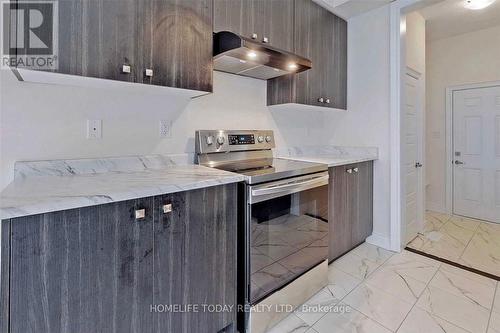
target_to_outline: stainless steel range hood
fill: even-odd
[[[310,60],[292,53],[277,49],[249,38],[243,37],[234,33],[226,31],[222,31],[214,34],[214,69],[220,71],[251,77],[266,80],[289,74],[298,73],[309,69],[313,66]]]

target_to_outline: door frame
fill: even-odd
[[[446,158],[447,160],[445,173],[446,175],[446,183],[445,206],[445,212],[449,214],[453,214],[453,174],[454,170],[453,165],[454,157],[453,134],[453,94],[458,91],[493,87],[500,86],[500,81],[493,81],[489,82],[484,82],[471,84],[457,85],[446,87],[446,128],[445,132],[446,140]]]
[[[402,250],[402,236],[403,227],[402,225],[405,221],[403,208],[404,198],[404,183],[402,180],[403,174],[401,166],[402,146],[402,122],[401,112],[406,71],[406,14],[412,11],[443,1],[444,0],[398,0],[389,4],[390,8],[390,241],[390,249],[399,252]]]

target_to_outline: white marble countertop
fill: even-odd
[[[342,157],[330,156],[326,155],[322,156],[317,156],[313,155],[309,156],[305,155],[304,156],[284,157],[279,157],[282,158],[289,159],[307,162],[310,162],[326,164],[330,167],[340,166],[345,165],[370,161],[376,160],[376,157],[368,156],[353,156],[341,158]]]
[[[244,177],[237,174],[195,165],[165,165],[158,169],[149,169],[145,164],[143,170],[117,171],[63,175],[43,175],[18,177],[0,193],[0,220],[49,212],[89,206],[138,198],[171,193],[243,181]]]
[[[15,163],[15,180],[0,193],[0,220],[88,206],[140,198],[244,181],[246,177],[234,173],[193,165],[194,156],[187,154],[178,155],[159,155],[91,159],[23,162]],[[327,164],[330,167],[378,159],[378,149],[370,147],[311,146],[307,147],[293,147],[274,151],[277,157],[295,160]]]
[[[378,158],[378,148],[372,147],[350,147],[328,146],[311,146],[307,147],[294,147],[276,151],[276,157],[281,158],[326,164],[331,167],[377,160]]]

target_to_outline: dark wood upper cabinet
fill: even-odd
[[[230,31],[241,35],[248,38],[252,38],[256,36],[256,40],[260,42],[264,42],[274,47],[287,51],[293,51],[293,30],[294,0],[214,0],[214,32],[225,31]]]
[[[373,230],[373,161],[366,162],[330,168],[330,188],[329,235],[330,239],[329,246],[329,260],[331,261],[351,250],[358,245],[365,241],[367,237],[371,235]]]
[[[295,0],[294,47],[294,53],[309,58],[312,62],[312,69],[298,74],[285,76],[274,79],[268,81],[268,105],[286,104],[291,103],[345,109],[347,105],[347,22],[318,5],[311,0]]]
[[[143,0],[138,2],[139,12],[139,26],[138,31],[143,65],[140,77],[142,82],[157,85],[211,92],[213,76],[212,29],[213,22],[212,18],[213,6],[212,0]],[[146,69],[152,70],[153,76],[146,75]]]
[[[212,76],[213,66],[212,43],[213,9],[212,0],[67,0],[58,2],[58,41],[57,45],[58,67],[53,72],[89,77],[149,84],[207,92],[212,92]]]
[[[58,2],[59,19],[58,26],[58,68],[52,71],[59,73],[132,82],[136,81],[139,66],[138,41],[136,34],[138,26],[138,20],[135,0],[68,0]],[[123,73],[123,65],[130,66],[130,73]]]

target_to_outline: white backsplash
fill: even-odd
[[[65,176],[91,174],[97,174],[109,172],[119,172],[157,170],[173,166],[189,165],[194,163],[194,154],[177,154],[175,155],[157,155],[135,156],[113,157],[108,158],[88,159],[54,160],[50,161],[24,161],[15,163],[15,179],[22,179],[35,176]]]
[[[329,145],[308,145],[310,146],[290,147],[275,150],[275,156],[291,157],[312,156],[326,156],[331,158],[335,158],[366,157],[372,157],[377,160],[378,156],[378,148],[374,147],[349,147]]]

